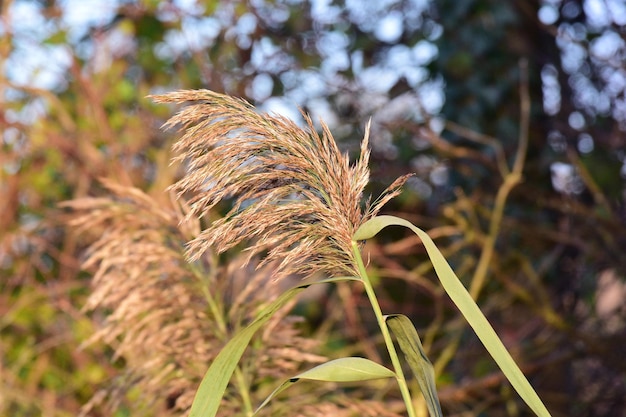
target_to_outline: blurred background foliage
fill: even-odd
[[[626,4],[620,0],[384,0],[315,0],[185,1],[7,0],[0,2],[0,145],[0,416],[71,416],[124,367],[104,344],[78,349],[95,331],[102,317],[82,314],[91,279],[80,267],[86,241],[67,231],[61,201],[104,193],[99,177],[142,189],[157,201],[170,201],[164,190],[178,175],[170,164],[173,135],[158,131],[173,109],[151,104],[146,95],[184,88],[206,88],[246,98],[264,111],[275,111],[299,120],[298,107],[327,122],[343,149],[354,154],[368,119],[372,118],[373,194],[399,175],[415,172],[404,193],[386,208],[428,230],[467,284],[554,416],[626,416],[626,282],[626,64]],[[403,312],[415,321],[436,369],[442,403],[447,415],[523,416],[529,413],[509,387],[436,282],[419,241],[399,230],[391,230],[366,246],[386,312]],[[341,290],[298,308],[311,325],[332,332],[322,349],[329,355],[340,346],[356,342],[364,354],[376,354],[377,341],[370,338],[372,321],[358,288]],[[134,415],[132,392],[115,415]],[[503,185],[517,161],[523,181]]]

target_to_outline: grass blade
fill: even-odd
[[[333,360],[317,366],[290,379],[304,379],[333,382],[350,382],[371,380],[391,377],[395,377],[395,373],[387,368],[371,360],[359,357],[348,357]]]
[[[256,410],[255,414],[271,401],[275,396],[297,382],[301,379],[332,382],[353,382],[395,377],[395,373],[387,368],[368,359],[357,357],[347,357],[329,361],[293,377],[284,382],[270,394]]]
[[[398,344],[414,374],[424,397],[431,417],[442,417],[442,412],[436,389],[434,372],[432,364],[424,352],[419,336],[413,324],[408,317],[398,314],[386,315],[386,323],[397,339]]]
[[[420,237],[430,258],[439,279],[443,287],[452,300],[459,309],[483,344],[517,392],[530,408],[540,417],[550,417],[549,412],[513,359],[477,305],[427,233],[405,220],[394,216],[384,216],[374,217],[362,225],[356,232],[353,238],[355,240],[364,240],[374,236],[385,227],[393,225],[404,226],[410,229]]]
[[[255,320],[231,339],[224,347],[217,356],[207,371],[196,393],[190,412],[189,417],[214,417],[216,414],[228,383],[240,359],[254,334],[264,324],[281,308],[288,303],[291,299],[311,285],[322,283],[328,283],[349,280],[360,280],[355,277],[338,277],[305,284],[290,289],[282,294],[273,302],[260,312]]]

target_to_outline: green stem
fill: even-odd
[[[224,340],[228,338],[228,331],[223,308],[213,296],[209,290],[209,280],[205,278],[205,275],[197,264],[191,263],[190,268],[194,274],[199,280],[201,284],[201,289],[206,300],[210,311],[214,318],[218,328],[218,332]],[[254,411],[247,382],[239,364],[234,371],[235,381],[240,395],[243,402],[243,407],[247,416],[252,415]]]
[[[416,417],[415,411],[404,373],[384,317],[372,285],[363,262],[357,242],[352,241],[352,249],[366,293],[370,302],[380,329],[382,333],[394,370],[401,393],[403,399],[406,406],[409,417]]]

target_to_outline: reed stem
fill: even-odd
[[[363,262],[357,242],[352,241],[352,248],[363,284],[385,342],[394,370],[401,393],[403,399],[406,406],[409,417],[416,417],[415,411],[409,389],[397,353],[383,314],[379,304],[371,282],[367,274],[365,266]]]

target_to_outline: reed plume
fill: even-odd
[[[242,258],[234,257],[227,266],[217,265],[208,254],[193,265],[184,258],[184,243],[199,232],[195,221],[183,222],[183,210],[163,206],[138,189],[103,181],[111,197],[77,199],[63,204],[72,211],[69,223],[89,245],[83,265],[86,270],[94,271],[92,292],[83,310],[106,313],[99,329],[84,345],[101,340],[113,348],[115,357],[124,360],[124,372],[96,394],[83,410],[83,415],[91,415],[94,409],[102,408],[113,414],[128,392],[138,388],[142,395],[132,415],[140,415],[140,403],[148,416],[153,414],[156,406],[160,415],[180,415],[191,406],[194,394],[206,368],[233,333],[253,319],[258,309],[274,300],[280,294],[280,288],[270,284],[272,264],[254,269],[254,261],[246,267]],[[319,363],[325,358],[314,353],[319,342],[300,335],[297,317],[288,316],[289,304],[267,324],[266,331],[259,335],[259,343],[247,353],[250,380],[285,378],[297,371],[303,362]],[[239,415],[241,399],[234,392],[224,398],[223,408],[230,415]],[[209,308],[207,297],[212,297],[221,308],[216,311]]]
[[[352,236],[359,226],[377,213],[386,202],[397,194],[407,177],[398,178],[374,204],[362,203],[364,190],[369,180],[368,127],[361,145],[360,157],[354,165],[339,150],[327,126],[322,123],[322,135],[317,133],[310,118],[303,112],[306,128],[301,128],[289,119],[274,115],[260,114],[248,102],[207,90],[179,91],[151,97],[158,103],[192,103],[169,120],[164,127],[181,125],[187,130],[174,147],[179,159],[187,164],[186,174],[172,188],[180,195],[191,195],[189,217],[201,217],[222,200],[231,197],[234,205],[225,216],[214,222],[190,242],[187,253],[191,260],[197,259],[211,247],[223,252],[245,240],[255,241],[248,249],[251,257],[268,251],[261,265],[277,261],[274,277],[279,278],[291,274],[310,276],[316,273],[358,275],[351,248]]]
[[[283,288],[268,281],[294,274],[307,277],[317,273],[359,275],[352,250],[352,236],[358,227],[378,212],[387,201],[397,195],[407,176],[399,178],[372,204],[362,200],[369,178],[368,127],[355,165],[339,150],[327,126],[322,123],[322,134],[317,134],[310,118],[303,114],[307,126],[303,129],[284,117],[260,114],[247,102],[209,91],[181,91],[154,97],[156,102],[193,102],[168,121],[166,126],[182,125],[187,131],[174,147],[187,171],[171,188],[178,194],[171,207],[164,207],[139,190],[104,181],[111,197],[78,199],[64,204],[74,212],[70,224],[91,239],[83,267],[95,272],[93,280],[94,289],[84,310],[108,311],[100,330],[90,341],[100,340],[112,346],[116,356],[124,359],[127,371],[121,382],[85,406],[85,413],[104,397],[111,397],[110,408],[133,386],[138,386],[146,398],[167,398],[166,415],[188,410],[206,365],[214,360],[224,343],[254,318],[257,312],[277,298]],[[243,359],[248,381],[289,378],[304,363],[319,363],[325,359],[314,353],[317,341],[301,336],[294,318],[287,317],[290,305],[271,318],[255,347],[247,351]],[[316,415],[332,409],[336,415],[365,415],[362,409],[374,410],[367,402],[343,403],[330,397],[313,407],[303,407],[301,415]],[[214,251],[223,252],[246,240],[252,242],[246,257],[234,255],[227,266],[218,265]],[[219,201],[232,198],[232,209],[202,231],[201,220]],[[221,411],[227,415],[241,415],[241,401],[232,385],[223,397]],[[282,411],[266,409],[260,414],[293,415],[293,407]],[[310,404],[315,395],[310,393],[291,404]],[[385,407],[376,403],[378,411]]]

